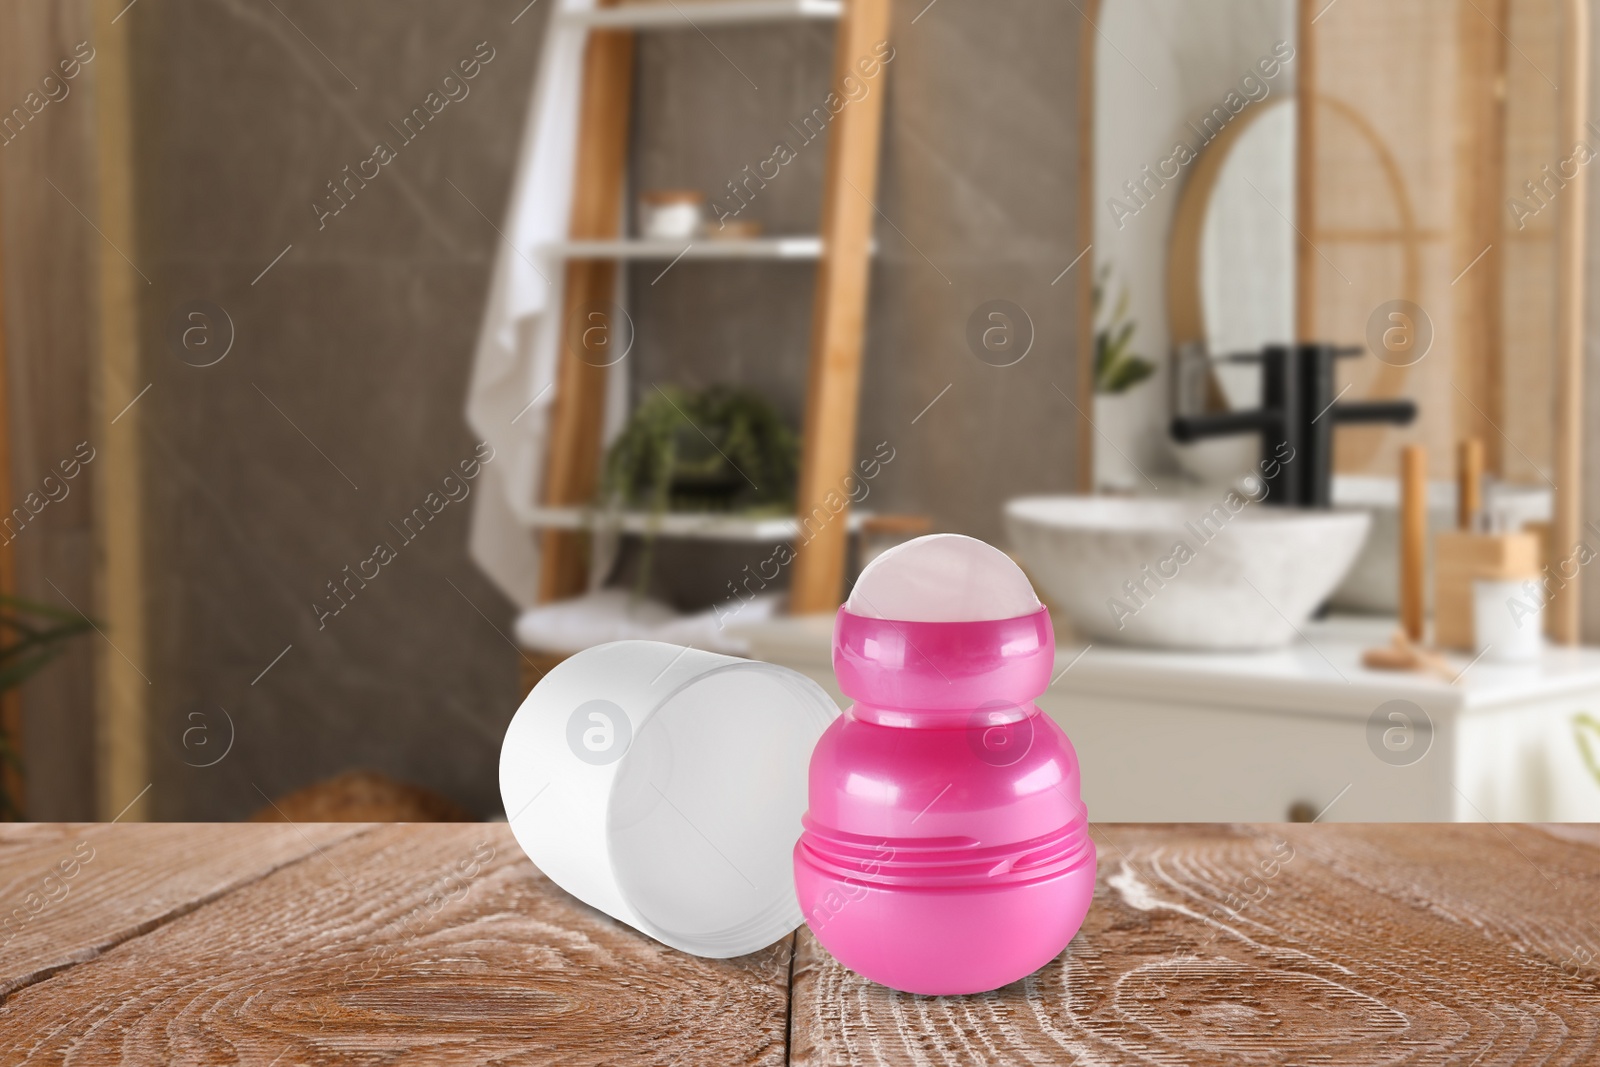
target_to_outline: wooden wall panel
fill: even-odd
[[[1458,10],[1459,40],[1457,167],[1460,185],[1456,198],[1452,256],[1464,268],[1453,283],[1458,337],[1455,384],[1463,395],[1456,398],[1454,418],[1458,435],[1484,441],[1491,473],[1501,471],[1505,447],[1496,427],[1503,425],[1502,268],[1505,260],[1503,242],[1507,56],[1510,48],[1499,27],[1507,24],[1509,0],[1485,0],[1480,12],[1469,5]]]
[[[12,128],[0,151],[0,237],[6,269],[3,294],[10,392],[5,418],[12,482],[18,499],[42,490],[42,479],[93,437],[89,388],[95,348],[96,269],[99,239],[83,215],[97,216],[94,90],[97,56],[65,85],[67,92]],[[23,689],[24,743],[29,755],[28,812],[34,818],[88,818],[97,813],[93,761],[95,636],[79,640]],[[68,484],[66,496],[48,503],[22,527],[10,532],[20,595],[64,607],[68,599],[90,613],[94,604],[94,492],[102,468],[91,462]],[[42,4],[10,0],[0,4],[0,110],[26,109],[29,92],[40,92],[40,81],[92,37],[87,3],[70,0]]]
[[[633,33],[626,31],[593,33],[586,46],[575,183],[570,234],[573,239],[607,239],[620,234],[622,196],[626,171],[634,47]],[[606,369],[587,362],[568,344],[561,348],[542,497],[548,506],[586,505],[593,501],[600,483],[601,443]],[[539,535],[542,544],[540,601],[555,601],[579,595],[587,585],[588,537],[584,533],[550,530]],[[610,302],[615,292],[616,262],[605,260],[576,260],[565,264],[562,338],[572,337],[573,324],[587,307]]]
[[[1518,447],[1509,449],[1497,432],[1488,441],[1491,470],[1519,481],[1539,481],[1541,474],[1552,475],[1556,325],[1557,212],[1547,209],[1525,218],[1508,209],[1513,199],[1527,203],[1526,182],[1543,179],[1542,168],[1561,159],[1557,90],[1550,80],[1560,80],[1560,0],[1511,0],[1506,5],[1505,28],[1520,50],[1508,57],[1505,73],[1505,110],[1503,188],[1496,215],[1501,231],[1496,250],[1503,253],[1503,364],[1494,386],[1500,397],[1497,423]]]
[[[1560,203],[1557,266],[1554,431],[1554,478],[1557,488],[1551,534],[1562,551],[1573,552],[1588,532],[1581,526],[1583,473],[1585,326],[1585,238],[1587,231],[1587,188],[1580,183],[1573,183]],[[1567,0],[1563,10],[1561,79],[1565,84],[1559,114],[1560,142],[1575,145],[1592,134],[1588,121],[1590,83],[1589,5],[1583,0]],[[1581,613],[1581,587],[1574,582],[1564,586],[1551,604],[1547,630],[1554,639],[1565,644],[1578,644]]]
[[[93,13],[96,46],[101,54],[96,75],[95,150],[99,172],[96,206],[99,225],[97,292],[99,308],[92,400],[92,430],[103,444],[104,459],[100,473],[95,557],[96,609],[108,634],[97,643],[96,744],[99,818],[112,818],[130,803],[129,819],[148,815],[147,711],[151,664],[146,653],[143,548],[145,537],[141,443],[146,411],[135,406],[146,385],[141,364],[138,305],[154,282],[138,264],[143,257],[136,231],[134,22],[120,18],[128,9],[124,0],[94,0]]]

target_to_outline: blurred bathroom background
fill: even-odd
[[[1092,818],[1305,818],[1351,791],[1327,817],[1464,818],[1452,788],[1505,817],[1594,817],[1600,805],[1600,727],[1582,727],[1600,682],[1600,569],[1573,568],[1574,630],[1549,635],[1543,661],[1515,668],[1446,649],[1448,671],[1368,671],[1357,661],[1397,627],[1401,446],[1424,445],[1437,527],[1453,525],[1459,442],[1481,441],[1492,520],[1516,531],[1566,521],[1600,548],[1600,211],[1579,206],[1595,175],[1569,142],[1573,114],[1600,115],[1600,87],[1583,66],[1597,27],[1557,0],[1099,0],[892,0],[874,74],[839,80],[840,14],[859,1],[704,0],[636,31],[622,89],[624,237],[658,244],[620,252],[606,325],[621,348],[590,421],[592,499],[529,516],[499,498],[547,490],[562,419],[553,357],[493,297],[583,259],[521,240],[549,195],[541,167],[580,165],[535,143],[563,95],[595,91],[551,35],[581,33],[588,4],[543,0],[316,4],[303,0],[0,0],[0,303],[7,525],[2,565],[17,679],[2,696],[15,814],[34,819],[242,820],[359,771],[368,815],[496,817],[499,741],[527,686],[576,645],[640,634],[781,660],[827,681],[827,609],[785,610],[793,566],[767,567],[814,502],[795,498],[825,434],[842,434],[856,476],[831,603],[872,555],[918,532],[963,532],[1015,552],[1057,614],[1057,704],[1084,760]],[[1178,443],[1171,422],[1258,408],[1269,347],[1299,340],[1362,349],[1336,362],[1332,403],[1414,402],[1414,420],[1339,424],[1326,448],[1334,515],[1367,514],[1361,529],[1324,527],[1321,509],[1250,542],[1257,502],[1240,519],[1238,582],[1200,573],[1226,545],[1130,607],[1152,636],[1105,627],[1105,602],[1189,521],[1260,472],[1261,429]],[[829,191],[857,198],[872,238],[859,330],[859,398],[817,390],[818,234]],[[771,465],[774,491],[755,499],[707,452],[702,480],[658,481],[659,447],[699,448],[699,439]],[[826,118],[881,113],[867,189],[833,178]],[[1390,758],[1367,737],[1389,697],[1427,710],[1431,764]],[[1430,341],[1414,359],[1372,349],[1392,301],[1424,310]],[[503,386],[478,361],[497,328],[520,363]],[[730,630],[718,617],[755,571],[766,596]],[[540,590],[557,528],[581,571]],[[491,440],[467,416],[471,398],[518,414]],[[1183,762],[1243,767],[1220,793]],[[747,26],[704,12],[720,3],[768,9]],[[1258,614],[1261,627],[1207,652],[1205,641]],[[1524,762],[1511,778],[1494,771],[1497,742]],[[699,229],[673,232],[670,205],[688,204]],[[729,203],[740,207],[732,236],[713,234]],[[1154,548],[1115,549],[1154,529]]]

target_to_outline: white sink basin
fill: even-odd
[[[1072,496],[1043,496],[1014,499],[1006,504],[1005,519],[1012,544],[1043,593],[1079,634],[1089,639],[1157,647],[1214,650],[1242,650],[1280,647],[1294,640],[1300,627],[1338,584],[1362,547],[1370,520],[1365,512],[1317,511],[1276,508],[1249,501],[1231,510],[1221,498],[1189,500]]]

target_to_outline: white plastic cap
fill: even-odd
[[[554,667],[527,697],[506,731],[500,762],[500,789],[511,828],[520,846],[544,874],[577,899],[675,948],[700,956],[728,958],[766,947],[803,922],[794,887],[792,855],[807,802],[807,772],[812,748],[839,710],[820,685],[789,669],[658,642],[625,640],[582,651]]]
[[[908,622],[971,622],[1015,618],[1037,612],[1042,606],[1024,572],[1008,555],[983,541],[960,534],[944,533],[921,536],[883,552],[863,570],[845,606],[854,615]]]

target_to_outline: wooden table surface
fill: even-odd
[[[1590,1064],[1600,1061],[1600,827],[1572,825],[1108,825],[1097,828],[1101,878],[1086,926],[1062,956],[1030,977],[989,995],[932,999],[895,993],[846,972],[804,931],[738,960],[700,960],[661,946],[568,897],[532,868],[502,824],[18,825],[0,831],[0,1063],[443,1064],[701,1065],[796,1064]]]

